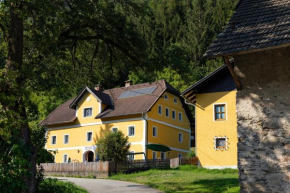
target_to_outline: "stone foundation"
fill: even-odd
[[[238,129],[238,167],[240,172],[239,179],[242,192],[290,192],[290,47],[279,49],[235,56],[235,71],[238,75],[243,88],[237,94],[237,107]]]

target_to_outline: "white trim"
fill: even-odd
[[[90,150],[86,150],[84,151],[83,152],[83,156],[82,154],[83,160],[83,164],[86,160],[85,159],[85,154],[89,152],[92,152],[93,154],[93,163],[95,161],[96,157],[95,151]]]
[[[203,168],[210,169],[238,169],[237,165],[234,165],[230,166],[203,166]]]
[[[143,147],[144,144],[143,139],[142,141],[136,142],[130,142],[131,145],[142,145]]]
[[[84,107],[83,110],[83,118],[89,118],[93,116],[93,107]],[[87,117],[84,116],[85,110],[86,109],[90,109],[91,108],[92,109],[92,113],[91,116],[87,116]]]
[[[225,103],[214,103],[213,106],[213,121],[216,122],[227,121],[228,119],[227,112],[228,114],[227,106],[227,102],[223,102]],[[226,115],[225,120],[216,120],[215,117],[215,106],[218,105],[225,105],[225,110],[226,110],[225,115],[225,117]]]
[[[54,151],[58,150],[59,151],[66,150],[81,149],[83,150],[81,151],[87,151],[86,148],[89,147],[93,147],[91,148],[95,150],[96,148],[96,146],[94,145],[91,146],[80,146],[74,147],[60,148],[46,149],[49,151]]]
[[[111,131],[114,132],[113,129],[117,129],[117,132],[119,130],[118,127],[113,127],[112,126]]]
[[[63,155],[63,161],[62,159],[63,163],[69,163],[68,162],[68,154],[64,154]],[[64,157],[66,155],[67,162],[66,160],[66,162],[64,161]]]
[[[133,118],[129,119],[124,119],[112,121],[97,122],[93,123],[80,124],[76,125],[68,126],[58,127],[52,128],[48,128],[48,131],[52,130],[65,129],[73,128],[77,127],[90,126],[95,125],[99,125],[111,123],[124,122],[129,121],[142,120],[142,118]]]
[[[78,106],[76,106],[76,117],[78,117]]]
[[[158,115],[162,115],[162,111],[163,111],[162,105],[158,105]],[[159,107],[161,107],[161,114],[159,111]]]
[[[69,137],[70,139],[69,135],[70,134],[63,134],[63,144],[68,144],[69,144],[69,140],[70,142]],[[66,143],[65,142],[65,136],[68,136],[68,142]]]
[[[57,143],[57,135],[53,135],[51,137],[51,145],[56,145]],[[55,144],[52,143],[53,139],[54,136],[56,137]]]
[[[173,125],[167,123],[157,120],[149,118],[148,119],[148,120],[158,123],[168,126],[172,127],[173,128],[177,129],[190,133],[190,129],[186,129]],[[189,122],[188,125],[190,124]]]
[[[170,118],[170,112],[169,108],[165,107],[165,117]],[[168,112],[168,116],[167,117],[166,112]]]
[[[172,115],[172,119],[176,120],[176,110],[172,110],[171,117]],[[175,116],[173,119],[173,111]]]
[[[86,134],[86,142],[90,142],[94,141],[93,140],[93,131],[87,131]],[[88,140],[88,133],[92,133],[91,140],[89,141]]]
[[[183,133],[179,132],[178,135],[178,141],[179,143],[183,143]],[[181,142],[179,139],[180,133],[181,135]]]
[[[178,120],[179,122],[183,122],[183,116],[182,112],[178,112]],[[181,115],[181,116],[180,117],[180,115]],[[181,119],[180,120],[180,118],[181,118]]]
[[[99,113],[103,112],[102,111],[102,102],[101,101],[97,101],[99,102]]]
[[[134,137],[135,135],[135,130],[136,132],[135,127],[135,125],[129,125],[128,128],[127,132],[128,130],[127,136],[130,137]],[[129,131],[130,127],[134,127],[134,135],[129,135],[130,133],[130,129]]]
[[[153,137],[157,138],[158,134],[158,127],[154,125],[152,127],[152,137]],[[154,136],[154,127],[156,130],[156,136]]]

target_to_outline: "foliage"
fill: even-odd
[[[190,148],[190,149],[187,155],[188,158],[195,157],[196,157],[196,155],[195,148]]]
[[[116,180],[128,181],[147,185],[154,188],[158,189],[166,193],[183,192],[218,192],[225,193],[234,192],[239,193],[238,170],[229,169],[221,170],[210,170],[189,165],[184,166],[180,166],[179,168],[170,170],[150,170],[148,171],[130,174],[121,174],[115,175],[109,178]]]
[[[101,160],[105,161],[109,161],[118,162],[126,160],[127,158],[126,154],[127,154],[130,148],[129,137],[124,135],[121,131],[113,132],[107,131],[97,142],[97,153]]]
[[[84,189],[78,186],[77,186],[70,182],[63,182],[56,179],[48,178],[43,181],[38,188],[38,193],[52,193],[50,192],[57,193],[86,193],[88,192]]]

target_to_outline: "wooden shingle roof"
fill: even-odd
[[[235,12],[226,28],[222,33],[218,34],[216,39],[206,52],[204,56],[208,58],[214,58],[214,57],[240,54],[255,51],[290,45],[290,0],[241,0],[237,7],[236,12]]]

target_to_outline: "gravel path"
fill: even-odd
[[[59,177],[50,177],[53,178],[57,178],[58,180],[65,181],[73,182],[73,183],[86,189],[88,192],[93,193],[141,193],[162,193],[161,191],[154,189],[144,185],[128,182],[119,181],[103,179],[95,179],[79,178]]]

